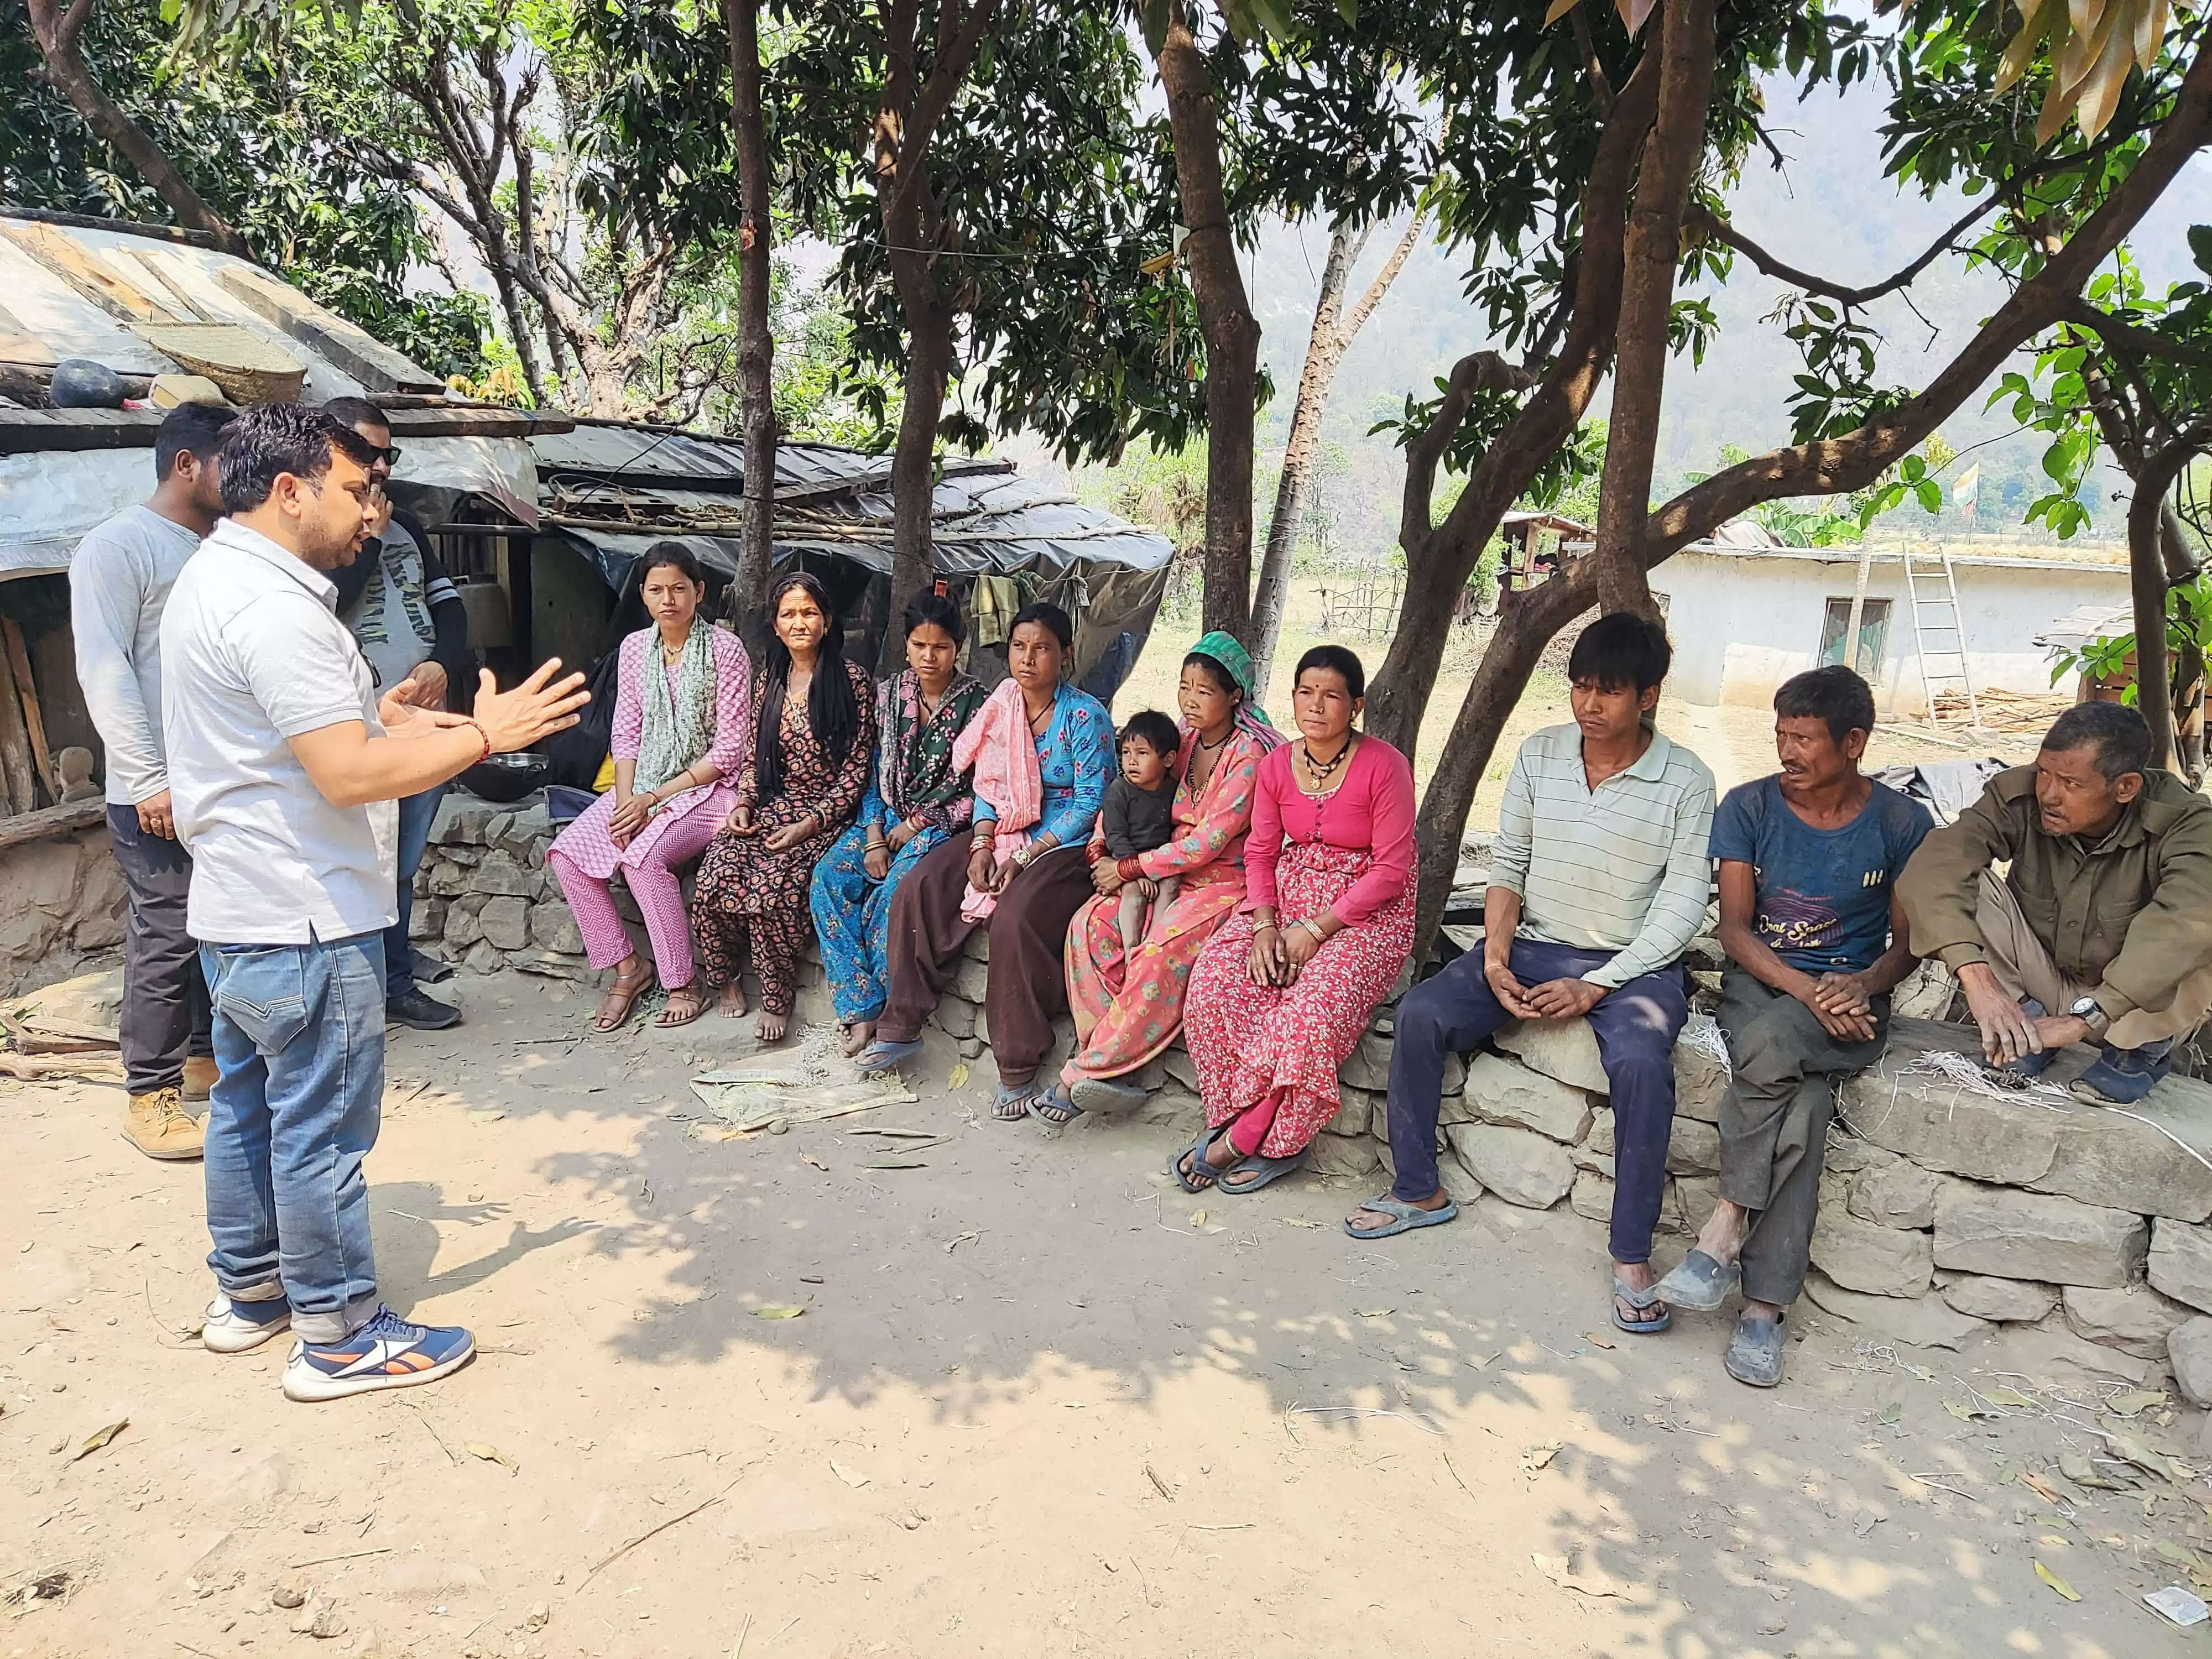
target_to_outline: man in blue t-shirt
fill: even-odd
[[[1932,823],[1919,805],[1858,771],[1875,715],[1870,689],[1850,668],[1832,665],[1791,678],[1774,697],[1780,772],[1729,791],[1716,811],[1710,848],[1719,866],[1720,940],[1728,955],[1720,1021],[1732,1057],[1733,1081],[1721,1107],[1722,1196],[1693,1249],[1659,1287],[1673,1307],[1715,1311],[1740,1282],[1747,1301],[1723,1360],[1729,1375],[1751,1386],[1772,1387],[1782,1380],[1784,1311],[1802,1291],[1817,1210],[1826,1134],[1839,1077],[1870,1065],[1882,1052],[1892,988],[1915,967],[1894,884]]]

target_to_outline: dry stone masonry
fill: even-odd
[[[1808,1292],[1821,1310],[1885,1339],[1948,1346],[1999,1324],[2037,1324],[2096,1344],[2124,1376],[2166,1364],[2191,1402],[2212,1406],[2212,1084],[2169,1078],[2132,1114],[1979,1094],[1914,1066],[1929,1051],[1978,1052],[1972,1028],[1899,1016],[1881,1062],[1844,1086],[1830,1139]],[[1560,1205],[1601,1224],[1609,1217],[1613,1186],[1613,1121],[1595,1040],[1585,1021],[1523,1021],[1447,1070],[1440,1132],[1454,1191],[1540,1210]],[[507,968],[577,980],[591,977],[580,938],[544,856],[552,833],[541,805],[510,808],[454,795],[441,807],[418,883],[413,932],[428,947],[480,971]],[[1683,1249],[1717,1202],[1725,1064],[1686,1042],[1674,1054],[1678,1100],[1660,1228]],[[1340,1071],[1340,1109],[1313,1144],[1311,1165],[1322,1175],[1380,1183],[1392,1170],[1386,1108],[1393,1012],[1387,1005]],[[988,936],[976,933],[930,1024],[964,1059],[987,1051]],[[1156,1117],[1195,1117],[1197,1077],[1188,1052],[1177,1045],[1140,1073]],[[811,959],[802,975],[803,1013],[821,1009],[822,969]],[[642,945],[635,909],[617,882],[617,901]],[[1064,1018],[1054,1068],[1073,1040]]]

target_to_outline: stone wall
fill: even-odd
[[[10,996],[66,979],[92,963],[111,960],[123,941],[127,894],[104,823],[0,848],[0,994]]]
[[[1808,1294],[1823,1310],[1881,1337],[1949,1346],[1996,1324],[2037,1323],[2101,1346],[2113,1370],[2135,1377],[2169,1364],[2190,1401],[2212,1406],[2212,1085],[2178,1076],[2166,1080],[2134,1114],[1980,1095],[1914,1066],[1929,1051],[1977,1052],[1972,1028],[1899,1016],[1881,1064],[1844,1085],[1831,1138]],[[1482,1193],[1537,1211],[1562,1205],[1598,1223],[1608,1219],[1613,1189],[1613,1125],[1606,1079],[1586,1021],[1509,1025],[1486,1048],[1448,1066],[1440,1130],[1449,1184],[1462,1201]],[[574,979],[590,978],[578,931],[543,856],[551,834],[541,805],[514,810],[457,795],[441,809],[419,881],[413,931],[430,949],[483,972],[507,968]],[[1684,1247],[1717,1200],[1724,1064],[1686,1042],[1674,1052],[1678,1097],[1660,1231]],[[1394,1011],[1386,1005],[1340,1072],[1341,1106],[1310,1152],[1318,1173],[1356,1179],[1386,1178],[1392,1168],[1385,1103]],[[988,934],[977,932],[929,1024],[965,1060],[987,1049]],[[1197,1077],[1179,1043],[1139,1075],[1156,1093],[1152,1114],[1195,1115]],[[811,955],[801,982],[801,1018],[829,1018],[821,967]],[[1065,1018],[1048,1066],[1055,1071],[1073,1042]],[[1709,940],[1698,941],[1701,994],[1710,997]],[[617,884],[617,901],[642,945],[635,910]],[[2077,1053],[2055,1072],[2069,1078],[2085,1061]],[[47,888],[63,893],[63,875],[49,872]],[[1662,1267],[1680,1254],[1662,1244]]]

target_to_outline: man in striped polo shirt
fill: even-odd
[[[1456,1208],[1442,1187],[1434,1152],[1445,1054],[1473,1048],[1510,1018],[1589,1018],[1610,1085],[1614,1121],[1616,1184],[1610,1230],[1615,1325],[1638,1334],[1665,1329],[1671,1316],[1658,1297],[1648,1259],[1665,1188],[1665,1164],[1675,1098],[1671,1048],[1687,1016],[1687,976],[1679,959],[1702,922],[1711,878],[1708,853],[1716,786],[1705,763],[1650,725],[1672,653],[1662,627],[1629,612],[1595,622],[1578,640],[1568,664],[1574,722],[1540,730],[1522,744],[1509,777],[1486,901],[1486,941],[1405,996],[1397,1012],[1388,1106],[1395,1179],[1391,1191],[1346,1220],[1352,1236],[1370,1239],[1450,1219]]]

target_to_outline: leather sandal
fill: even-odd
[[[619,973],[604,996],[592,1024],[593,1032],[608,1035],[621,1029],[628,1021],[640,997],[652,988],[657,978],[656,968],[649,962],[642,963],[635,979],[627,979]]]

